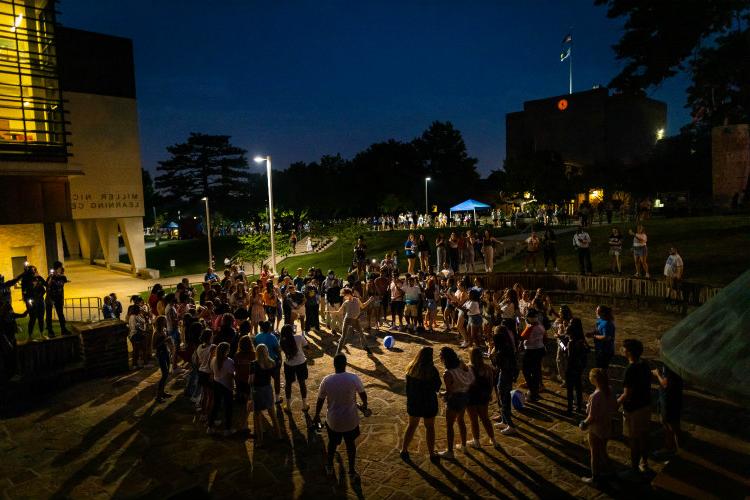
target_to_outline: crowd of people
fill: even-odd
[[[336,339],[348,328],[375,335],[382,329],[406,331],[421,336],[440,329],[444,345],[439,352],[440,374],[432,347],[421,347],[405,370],[408,423],[401,445],[401,458],[411,460],[409,448],[421,420],[424,427],[430,460],[452,459],[457,451],[480,446],[482,429],[493,446],[500,446],[496,437],[518,434],[513,418],[512,392],[525,390],[529,402],[539,401],[545,388],[542,372],[543,358],[554,348],[558,382],[566,389],[568,417],[580,416],[580,428],[587,430],[591,454],[591,473],[584,481],[604,481],[612,469],[606,450],[617,408],[623,406],[632,454],[631,468],[623,475],[639,479],[648,467],[647,430],[650,419],[651,377],[656,375],[666,395],[662,417],[670,436],[665,453],[673,453],[678,444],[681,383],[676,375],[664,367],[653,374],[641,357],[643,346],[634,338],[623,341],[623,354],[630,363],[625,373],[623,394],[616,398],[607,375],[615,352],[615,324],[612,309],[603,305],[596,308],[596,329],[585,333],[580,317],[567,306],[554,307],[544,290],[526,290],[519,283],[506,290],[486,290],[481,278],[421,272],[401,274],[388,257],[378,266],[369,265],[361,274],[355,267],[346,278],[315,268],[274,276],[267,268],[252,282],[236,266],[225,270],[221,278],[210,268],[201,287],[194,287],[184,279],[172,292],[155,285],[147,301],[135,295],[126,313],[135,368],[156,361],[162,373],[154,393],[157,402],[173,396],[165,390],[169,376],[184,372],[184,394],[195,403],[196,421],[204,423],[209,434],[254,436],[257,447],[281,436],[275,406],[291,413],[293,397],[299,393],[301,411],[309,415],[306,352],[312,342],[322,345],[325,338]],[[318,391],[312,423],[318,423],[327,401],[326,426],[329,438],[325,468],[330,474],[335,450],[343,440],[348,454],[350,475],[356,478],[356,439],[359,434],[359,413],[367,413],[367,393],[357,375],[346,372],[347,360],[342,353],[333,358],[334,373],[324,379]],[[447,446],[445,450],[435,450],[435,421],[442,399],[445,405]],[[584,377],[597,389],[585,402]],[[498,408],[495,416],[489,416],[493,398]],[[467,413],[472,440],[464,420]]]

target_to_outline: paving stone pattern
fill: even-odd
[[[483,448],[456,453],[456,459],[433,464],[427,458],[423,429],[419,430],[411,447],[412,464],[403,463],[398,453],[406,421],[403,377],[406,365],[422,345],[457,345],[455,335],[439,333],[423,335],[396,334],[396,349],[387,352],[382,346],[383,331],[369,339],[374,354],[368,357],[357,343],[348,347],[349,370],[363,378],[374,415],[362,419],[358,451],[359,482],[350,482],[345,473],[346,456],[343,445],[337,458],[335,480],[324,474],[322,439],[309,429],[298,398],[293,402],[291,415],[280,412],[285,439],[258,448],[252,439],[206,436],[205,427],[194,420],[193,403],[179,395],[185,380],[170,376],[168,390],[176,396],[167,403],[154,403],[157,369],[149,368],[106,379],[93,380],[68,389],[0,421],[0,490],[4,498],[167,498],[173,495],[183,498],[399,498],[601,497],[670,496],[674,494],[713,494],[722,498],[741,497],[748,468],[748,412],[695,392],[686,396],[686,427],[693,443],[704,444],[684,452],[693,468],[681,467],[669,476],[670,465],[653,464],[661,490],[647,484],[635,485],[614,481],[600,489],[581,483],[579,477],[588,473],[588,454],[584,435],[576,426],[580,417],[566,418],[564,394],[558,384],[546,377],[543,400],[514,415],[521,433],[516,437],[497,436],[502,445],[498,451],[490,447],[482,430]],[[617,311],[618,342],[631,335],[645,340],[648,356],[655,357],[658,336],[680,318],[665,314]],[[332,371],[331,357],[336,345],[328,334],[314,335],[309,355],[311,406],[322,377]],[[610,453],[620,466],[626,464],[627,450],[622,442],[610,442]],[[576,305],[574,311],[585,318],[584,327],[593,327],[593,305]],[[444,409],[436,420],[438,450],[445,448]],[[654,443],[661,439],[654,416]]]

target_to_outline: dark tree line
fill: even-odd
[[[461,133],[449,122],[436,121],[418,137],[408,142],[390,140],[373,144],[350,159],[338,155],[325,155],[318,161],[292,163],[286,170],[275,170],[273,174],[275,212],[280,221],[297,222],[305,218],[326,219],[376,215],[384,212],[423,211],[425,178],[430,176],[429,189],[430,206],[437,205],[441,211],[475,194],[480,179],[476,168],[477,160],[468,155]],[[232,145],[229,136],[191,133],[187,141],[167,147],[169,158],[158,163],[153,196],[160,210],[175,213],[179,208],[184,214],[201,212],[201,198],[208,195],[212,209],[228,219],[260,222],[265,219],[264,213],[267,202],[266,174],[253,172],[249,168],[245,150]],[[151,179],[146,172],[143,184]]]

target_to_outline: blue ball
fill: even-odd
[[[383,342],[386,349],[390,349],[389,350],[393,348],[395,344],[395,340],[394,337],[389,335],[384,338],[384,342]]]
[[[516,389],[516,390],[511,391],[511,399],[512,405],[514,409],[519,410],[523,409],[525,402],[525,394],[520,390]]]

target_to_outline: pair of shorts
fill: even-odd
[[[468,318],[468,323],[471,325],[477,326],[481,326],[483,320],[481,315],[469,315]]]
[[[624,412],[624,427],[627,431],[627,437],[638,437],[647,434],[651,418],[651,410],[649,405],[629,412]]]
[[[612,256],[620,256],[621,252],[621,249],[610,249],[609,251],[609,255]]]
[[[289,365],[284,362],[284,373],[286,384],[290,384],[297,380],[301,382],[307,380],[308,376],[308,370],[307,363],[305,362],[298,365]]]
[[[644,257],[648,254],[646,246],[634,246],[633,249],[633,253],[635,257]]]
[[[676,290],[676,291],[680,290],[682,281],[680,278],[670,277],[666,277],[666,279],[667,287],[672,290]]]
[[[391,313],[397,315],[402,315],[404,311],[404,302],[402,301],[393,301],[390,303]]]
[[[415,317],[415,319],[418,315],[418,308],[416,304],[406,304],[404,310],[404,316],[407,317]]]
[[[277,307],[273,306],[264,306],[264,308],[269,319],[275,319],[277,311]]]
[[[350,442],[355,440],[360,434],[360,430],[358,426],[351,430],[343,432],[339,432],[332,429],[326,424],[329,439],[334,445],[334,447],[338,446],[343,439],[346,442]]]
[[[437,308],[437,302],[433,299],[427,299],[427,309],[432,312],[433,310],[434,312]]]
[[[468,405],[469,400],[469,396],[467,392],[459,392],[450,394],[446,399],[447,408],[455,412],[460,412],[465,410]]]

